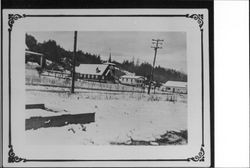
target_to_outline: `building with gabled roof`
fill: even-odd
[[[81,65],[77,67],[76,66],[75,71],[78,77],[78,79],[87,80],[104,81],[113,81],[114,79],[114,69],[113,65],[105,64],[79,64]]]
[[[44,59],[44,54],[31,51],[29,49],[26,44],[25,46],[25,62],[28,67],[43,67],[44,65],[45,57]]]
[[[145,77],[141,76],[131,75],[124,75],[120,77],[119,81],[123,84],[131,85],[136,86],[142,86],[144,85]]]
[[[177,81],[167,81],[165,84],[164,83],[160,89],[163,91],[175,93],[187,93],[187,82]]]

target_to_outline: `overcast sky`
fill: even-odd
[[[152,44],[152,39],[164,39],[162,47],[164,48],[158,50],[156,61],[156,66],[159,65],[166,68],[172,68],[180,71],[187,72],[186,61],[186,32],[120,32],[110,32],[104,31],[100,32],[92,31],[79,31],[77,39],[77,49],[82,51],[100,55],[103,60],[107,60],[109,56],[110,50],[112,55],[112,60],[120,62],[124,60],[131,60],[134,58],[135,62],[138,58],[140,63],[144,62],[148,62],[152,64],[153,60],[154,52],[153,48],[151,48]],[[41,42],[50,40],[54,40],[62,47],[67,50],[73,51],[73,44],[74,32],[67,31],[67,32],[57,31],[59,32],[27,32],[36,38],[38,42]]]

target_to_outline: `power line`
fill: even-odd
[[[158,49],[162,49],[163,48],[159,45],[162,45],[162,42],[165,40],[159,39],[152,39],[152,44],[155,45],[150,47],[153,48],[154,48],[154,58],[152,67],[150,75],[150,78],[148,90],[148,94],[150,94],[151,86],[151,84],[153,80],[153,75],[156,58],[157,52]]]

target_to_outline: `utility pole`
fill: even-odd
[[[73,63],[72,72],[72,80],[71,93],[74,93],[74,89],[75,77],[75,64],[76,60],[75,62],[76,57],[76,53],[77,39],[77,31],[74,31],[74,49],[73,56],[73,60],[71,61],[73,61],[72,65]]]
[[[161,41],[162,42],[165,40],[157,39],[152,39],[152,44],[155,45],[150,48],[154,48],[154,52],[155,50],[154,54],[154,58],[152,67],[150,75],[150,78],[148,90],[148,94],[150,94],[151,86],[151,84],[153,80],[153,75],[154,69],[156,58],[157,53],[157,49],[159,49],[163,48],[158,45],[162,45]]]

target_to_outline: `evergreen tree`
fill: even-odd
[[[45,41],[42,43],[38,43],[34,36],[26,34],[26,39],[25,39],[27,47],[32,51],[42,53],[44,54],[46,59],[52,61],[53,64],[51,66],[57,69],[60,64],[64,69],[71,70],[72,66],[73,51],[68,51],[63,48],[56,43],[56,41],[52,40]],[[138,58],[135,64],[135,58],[133,57],[131,61],[125,60],[121,63],[113,61],[119,69],[123,69],[141,76],[147,77],[149,80],[151,71],[152,65],[146,62],[140,64]],[[177,71],[173,69],[167,69],[157,65],[154,69],[153,77],[154,81],[164,83],[169,80],[178,81],[187,81],[187,74]],[[92,54],[87,52],[83,52],[81,49],[76,52],[76,66],[79,66],[81,64],[100,64],[105,61],[101,59],[100,55]],[[108,61],[111,62],[111,53]]]

